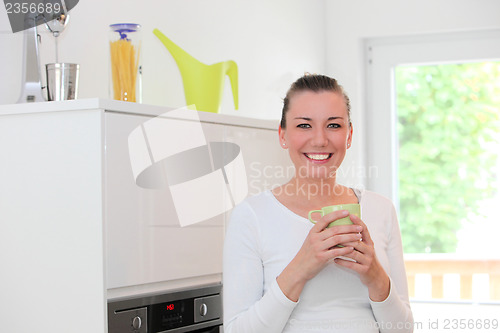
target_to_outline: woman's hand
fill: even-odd
[[[360,240],[362,236],[361,232],[363,227],[359,225],[343,225],[326,228],[330,223],[338,219],[348,216],[348,211],[336,211],[322,217],[311,229],[302,246],[294,258],[277,278],[278,284],[285,295],[292,301],[297,301],[306,282],[318,274],[330,261],[339,256],[346,256],[354,251],[354,247],[350,245],[342,247],[335,247],[340,244],[355,244]]]
[[[355,260],[355,262],[336,257],[335,262],[339,265],[353,270],[359,274],[362,283],[366,285],[368,288],[370,299],[373,301],[379,302],[384,300],[388,297],[390,288],[390,279],[378,260],[376,256],[373,242],[366,226],[360,218],[354,215],[350,215],[350,219],[355,225],[363,227],[361,233],[362,239],[352,242],[341,243],[345,246],[354,248],[354,250],[342,256]]]

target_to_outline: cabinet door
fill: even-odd
[[[276,130],[172,119],[156,119],[143,116],[112,113],[106,113],[106,192],[107,269],[108,289],[221,274],[224,231],[224,224],[232,208],[246,197],[284,183],[293,174],[287,154],[279,145]],[[135,144],[128,145],[131,137],[139,138]],[[132,151],[130,146],[143,147]]]
[[[102,110],[97,110],[60,112],[38,112],[31,114],[16,114],[0,116],[0,150],[4,157],[0,165],[0,262],[2,266],[0,276],[0,309],[2,321],[0,332],[105,332],[106,305],[104,280],[102,210],[102,166]],[[33,103],[34,110],[40,103]]]
[[[294,174],[295,170],[289,158],[287,151],[281,148],[279,143],[277,130],[236,126],[225,126],[225,141],[235,143],[240,147],[242,154],[246,171],[248,186],[248,195],[254,195],[264,190],[273,188],[287,182]]]
[[[208,200],[213,196],[222,196],[223,187],[215,188],[206,191],[198,181],[205,181],[202,176],[208,174],[202,164],[207,162],[197,155],[205,156],[205,151],[193,151],[199,148],[200,141],[194,140],[191,150],[187,149],[186,140],[191,140],[194,134],[189,125],[193,122],[171,119],[163,120],[166,123],[150,123],[156,119],[143,116],[112,113],[106,113],[106,192],[107,278],[108,289],[132,286],[218,274],[222,272],[222,251],[224,231],[223,214],[213,215],[197,223],[182,223],[185,216],[191,212],[197,216],[211,208],[203,207],[203,203],[190,201],[176,202],[182,191],[194,200],[202,198],[203,192]],[[154,156],[160,151],[164,153],[165,159],[157,158],[143,163],[144,171],[138,174],[132,167],[132,159]],[[138,134],[143,135],[145,151],[129,149],[129,137]],[[172,135],[155,136],[150,131],[158,124],[159,133]],[[222,125],[212,125],[221,127],[214,132],[222,132]],[[178,152],[167,157],[169,151]],[[194,175],[192,169],[200,174]]]

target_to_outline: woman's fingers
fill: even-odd
[[[353,242],[351,243],[347,243],[342,246],[344,246],[353,248],[353,251],[346,255],[344,256],[354,260],[358,265],[365,266],[369,266],[371,263],[373,257],[370,255],[366,253],[371,251],[365,247],[366,252],[362,252],[363,250],[359,251],[362,246],[362,242]]]
[[[317,224],[311,231],[317,233],[318,240],[322,241],[321,249],[326,250],[341,244],[359,241],[362,237],[361,233],[363,228],[361,225],[335,225],[329,228],[328,225],[336,220],[349,216],[348,211],[336,211],[323,216]]]
[[[332,236],[340,234],[352,234],[350,233],[360,234],[362,237],[361,233],[362,231],[362,227],[358,225],[338,225],[330,227],[324,230],[323,233],[326,239],[327,238],[332,237]]]
[[[362,231],[361,234],[364,242],[372,247],[374,244],[369,233],[368,229],[363,221],[358,217],[352,214],[349,216],[352,222],[356,225],[358,225],[362,227]]]
[[[363,229],[364,224],[359,220],[357,224],[345,225],[336,225],[328,228],[329,224],[339,219],[349,216],[349,212],[345,210],[341,210],[330,213],[322,217],[313,227],[308,238],[312,249],[319,261],[325,262],[339,256],[346,256],[353,253],[363,237]]]
[[[354,248],[353,248],[349,246],[346,246],[342,247],[333,247],[328,250],[328,255],[330,259],[331,260],[341,256],[346,257],[354,251]]]
[[[323,244],[325,249],[328,249],[339,245],[346,246],[354,247],[355,244],[360,241],[361,237],[361,233],[352,232],[350,233],[340,234],[336,234],[330,237],[326,238],[325,239]]]
[[[320,232],[327,228],[330,223],[338,219],[346,217],[349,215],[349,212],[345,210],[338,210],[340,211],[335,211],[324,216],[319,219],[316,223],[311,230],[316,232]]]

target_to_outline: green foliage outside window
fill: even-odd
[[[425,66],[401,66],[396,69],[396,81],[399,151],[399,193],[401,230],[403,235],[404,251],[408,253],[454,253],[457,245],[456,234],[464,222],[472,222],[481,215],[480,206],[481,201],[495,195],[499,188],[498,182],[500,117],[500,62],[484,62],[480,63],[450,64]]]

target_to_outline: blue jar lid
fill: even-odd
[[[115,24],[109,25],[113,32],[114,31],[119,33],[121,39],[126,39],[127,37],[127,33],[139,31],[141,27],[141,25],[132,23],[117,23],[119,24]]]

